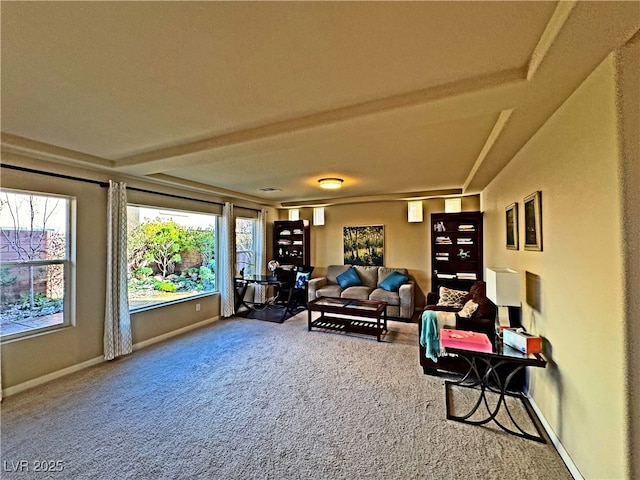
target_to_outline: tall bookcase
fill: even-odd
[[[310,265],[310,226],[308,220],[298,220],[294,221],[274,221],[274,240],[273,244],[274,252],[273,258],[278,261],[281,265],[288,265],[301,266]]]
[[[431,214],[432,291],[437,292],[440,286],[468,291],[473,283],[478,280],[483,280],[483,212],[462,212],[460,213],[437,213]]]

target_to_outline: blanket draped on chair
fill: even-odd
[[[422,326],[421,330],[420,343],[425,349],[425,356],[437,363],[440,350],[440,345],[439,332],[436,311],[427,310],[422,313]]]

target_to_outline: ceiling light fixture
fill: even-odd
[[[318,180],[318,184],[319,183],[321,188],[328,189],[336,189],[341,188],[342,184],[344,180],[340,178],[323,178]]]

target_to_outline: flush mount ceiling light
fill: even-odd
[[[323,178],[318,180],[318,182],[321,188],[328,189],[336,189],[341,188],[343,181],[343,179],[339,178]]]

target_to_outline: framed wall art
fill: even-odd
[[[524,200],[524,211],[525,237],[524,250],[542,251],[543,247],[542,236],[542,231],[541,192],[537,191],[528,196]]]
[[[343,242],[344,248],[343,252],[344,264],[382,266],[384,265],[384,226],[380,225],[376,226],[363,226],[343,227]]]
[[[516,202],[506,207],[506,249],[517,250],[519,249],[518,220],[518,203]]]

